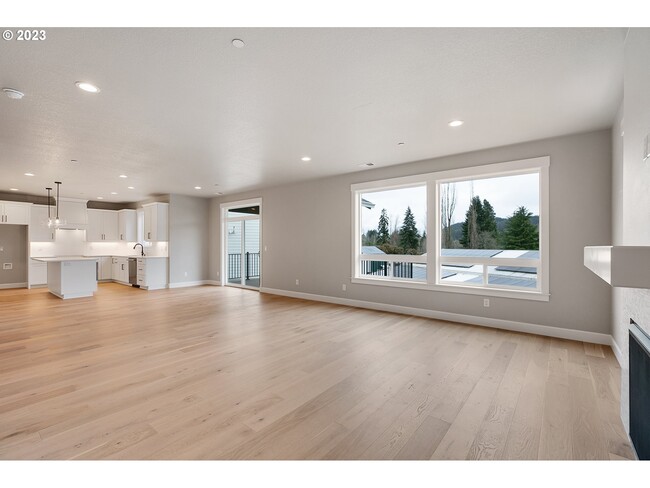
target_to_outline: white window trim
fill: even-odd
[[[351,185],[352,201],[352,283],[420,289],[455,293],[546,301],[550,300],[549,285],[550,278],[549,273],[549,179],[550,157],[545,156],[520,160],[436,172],[355,184]],[[443,183],[521,174],[539,173],[539,184],[540,210],[539,214],[540,262],[536,260],[495,258],[471,258],[475,264],[493,265],[501,261],[513,265],[537,267],[538,288],[533,291],[490,286],[459,284],[439,283],[439,264],[445,262],[457,262],[466,261],[470,258],[453,258],[439,257],[441,227],[440,216],[439,185]],[[376,278],[360,277],[361,243],[358,234],[360,223],[361,194],[365,192],[405,188],[419,185],[427,185],[427,210],[433,206],[434,212],[428,212],[427,223],[428,237],[434,229],[434,239],[428,239],[426,260],[427,268],[427,282],[402,281],[394,278]],[[421,256],[390,255],[389,260],[407,262],[424,262]],[[385,255],[363,255],[363,260],[387,261]]]

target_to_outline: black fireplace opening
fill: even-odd
[[[629,341],[629,394],[630,416],[630,436],[639,460],[650,460],[650,337],[630,318]]]

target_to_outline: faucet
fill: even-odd
[[[141,246],[141,256],[145,256],[145,254],[143,246],[141,243],[136,243],[133,248],[133,249],[137,249],[136,248],[138,245]]]

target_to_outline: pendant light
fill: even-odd
[[[60,225],[59,212],[59,191],[61,183],[61,182],[54,181],[57,187],[56,206],[56,215],[55,224],[56,226]]]
[[[50,227],[53,225],[53,221],[52,221],[50,209],[51,205],[51,193],[52,189],[51,187],[47,187],[46,189],[48,193],[47,201],[48,211],[48,215],[47,226]]]

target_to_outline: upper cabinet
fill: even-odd
[[[0,223],[5,224],[30,225],[30,208],[32,204],[18,202],[0,201]]]
[[[107,210],[87,209],[87,218],[88,224],[86,232],[86,241],[92,242],[101,241],[118,241],[118,211]]]
[[[29,228],[29,238],[30,242],[50,242],[55,240],[55,230],[48,226],[48,205],[33,205],[31,209],[31,214]]]
[[[85,229],[87,224],[87,201],[78,199],[66,198],[61,197],[58,203],[59,207],[58,212],[60,218],[63,223],[61,227],[68,229]],[[52,209],[55,213],[53,217],[56,215],[56,209]]]
[[[133,242],[137,241],[137,214],[136,210],[125,209],[118,211],[118,240],[121,241]]]
[[[147,241],[168,241],[168,210],[169,204],[157,202],[143,205],[144,213],[144,239]]]

